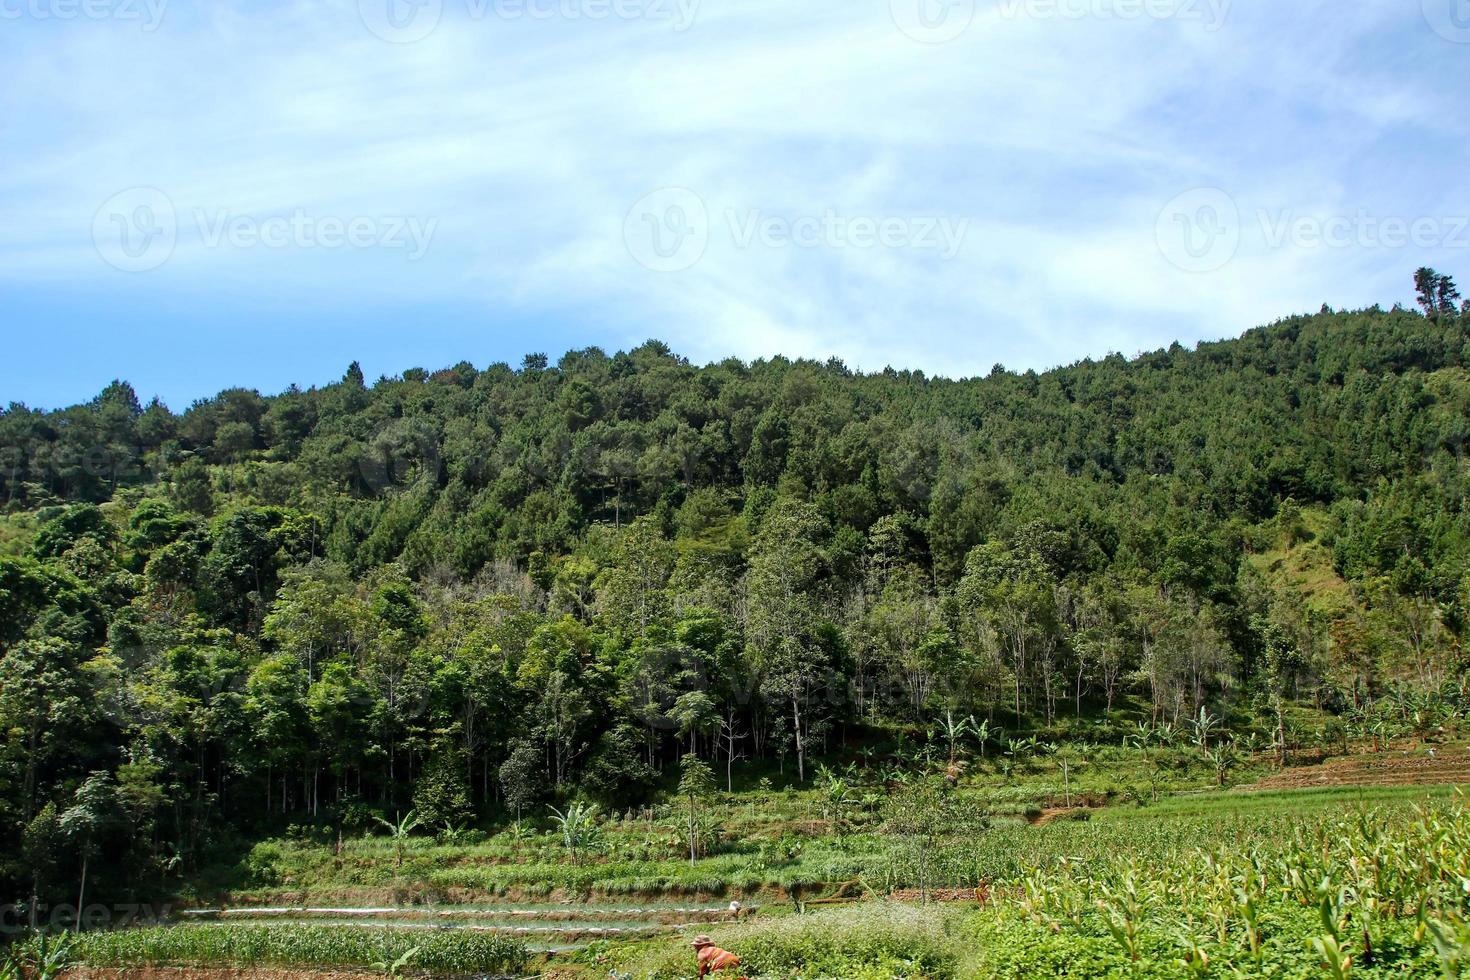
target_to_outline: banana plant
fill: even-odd
[[[1210,747],[1210,737],[1220,728],[1221,720],[1210,713],[1205,706],[1201,706],[1197,715],[1190,720],[1196,746],[1203,751],[1208,751]]]
[[[1229,770],[1237,764],[1239,756],[1238,751],[1233,741],[1219,743],[1205,751],[1205,757],[1214,769],[1216,774],[1217,786],[1224,787]]]
[[[422,947],[416,946],[409,949],[390,963],[386,959],[374,963],[373,968],[382,972],[389,977],[401,977],[408,967],[422,952]]]
[[[377,822],[388,830],[390,837],[394,844],[397,868],[401,869],[403,862],[404,850],[412,832],[422,825],[422,821],[415,811],[411,810],[397,824],[380,817],[376,818]]]
[[[588,851],[596,847],[599,835],[596,820],[598,808],[575,801],[563,811],[549,806],[563,845],[570,854],[574,865],[580,864]]]

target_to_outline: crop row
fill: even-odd
[[[523,942],[505,935],[457,930],[356,929],[306,925],[201,925],[155,927],[81,934],[71,951],[71,960],[96,967],[129,967],[142,965],[312,967],[356,966],[387,970],[396,963],[416,970],[459,975],[517,973],[532,955]]]

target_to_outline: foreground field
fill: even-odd
[[[752,976],[840,980],[1069,977],[1459,977],[1470,965],[1470,815],[1459,797],[1410,807],[1398,802],[1339,816],[1282,818],[1329,801],[1274,799],[1251,815],[1172,815],[1147,826],[1143,821],[1100,822],[1079,833],[1041,833],[1053,851],[1045,867],[995,884],[985,907],[925,908],[881,902],[774,922],[756,922],[717,931],[714,939],[745,956]],[[686,951],[650,947],[622,958],[618,968],[635,977],[680,980],[691,975]],[[1206,828],[1219,844],[1201,847],[1196,840]]]
[[[1046,977],[1460,977],[1470,961],[1470,809],[1454,787],[1347,787],[1334,790],[1182,793],[1148,806],[1124,805],[1084,812],[1090,819],[997,820],[975,833],[905,840],[876,825],[810,842],[819,856],[747,853],[749,882],[772,903],[758,912],[645,901],[638,905],[572,901],[407,904],[393,907],[236,909],[212,922],[82,936],[71,955],[88,970],[229,967],[259,971],[349,969],[444,976],[527,976],[683,980],[694,975],[689,932],[706,931],[745,959],[747,975],[758,980],[965,980]],[[424,843],[399,872],[401,879],[436,860],[540,875],[541,864],[496,863],[528,858],[547,842],[491,840],[471,847]],[[619,867],[603,862],[584,867],[562,863],[562,886],[592,869],[612,882]],[[923,903],[929,892],[974,894],[976,884],[985,902]],[[755,825],[783,826],[799,807],[752,817]],[[838,865],[854,878],[795,883]],[[724,856],[695,864],[689,883],[711,874]],[[373,841],[343,856],[370,867]],[[901,887],[912,901],[890,901],[885,884]],[[726,896],[738,891],[739,875],[723,883]]]

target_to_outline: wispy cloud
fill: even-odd
[[[867,369],[896,364],[952,375],[986,372],[994,361],[1027,368],[1235,332],[1290,311],[1395,298],[1417,264],[1461,265],[1470,241],[1364,248],[1266,240],[1261,216],[1451,218],[1470,201],[1463,165],[1470,46],[1436,31],[1418,6],[1180,0],[1163,15],[1133,16],[1129,0],[806,0],[417,0],[168,4],[157,27],[122,17],[69,20],[34,16],[49,0],[0,0],[23,15],[0,22],[8,82],[0,96],[0,291],[26,289],[25,327],[63,326],[68,294],[136,296],[138,275],[181,323],[190,304],[269,309],[300,331],[341,329],[322,309],[371,311],[386,303],[457,311],[415,326],[425,339],[491,321],[505,334],[479,346],[506,357],[548,334],[611,347],[658,335],[693,356],[836,355]],[[103,203],[136,186],[164,191],[178,235],[165,263],[129,276],[99,257],[94,231]],[[1237,245],[1219,268],[1186,272],[1159,238],[1161,208],[1192,188],[1220,188],[1235,207]],[[657,232],[696,235],[698,259],[660,272],[639,261]],[[383,246],[385,224],[403,218],[433,230],[421,257]],[[697,213],[629,213],[666,187],[693,192]],[[378,233],[344,245],[318,234],[321,223],[375,222]],[[259,232],[296,217],[319,230],[262,243]],[[928,247],[930,226],[964,230],[955,250]],[[230,220],[258,233],[214,241],[200,231]],[[31,369],[12,361],[0,381],[14,389]],[[356,354],[363,336],[342,335],[336,348]]]

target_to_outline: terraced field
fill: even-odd
[[[1249,787],[1252,791],[1327,788],[1456,785],[1470,784],[1470,752],[1463,746],[1436,751],[1432,757],[1425,749],[1410,753],[1398,751],[1331,759],[1318,766],[1288,768]]]
[[[284,927],[315,926],[350,929],[462,931],[503,935],[521,940],[532,952],[570,952],[600,940],[647,938],[692,927],[731,923],[754,914],[755,909],[736,906],[696,907],[644,903],[635,905],[521,904],[503,904],[358,907],[247,907],[186,910],[180,913],[180,927],[198,929],[237,924],[258,924]]]

